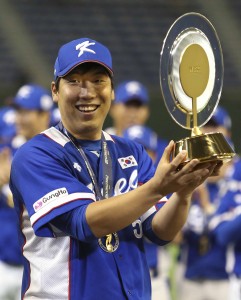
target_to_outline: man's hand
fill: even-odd
[[[182,195],[188,195],[192,193],[194,189],[206,180],[214,171],[217,165],[217,162],[200,163],[198,159],[194,159],[187,163],[179,170],[180,165],[185,161],[187,155],[186,151],[180,152],[170,163],[170,156],[173,149],[174,143],[172,140],[166,148],[160,161],[155,174],[153,178],[154,184],[158,192],[163,196],[171,193],[176,192]]]

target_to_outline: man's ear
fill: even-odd
[[[54,102],[57,103],[58,103],[58,90],[55,82],[53,81],[51,84],[52,97]]]
[[[112,91],[111,98],[112,102],[113,102],[115,98],[115,93],[113,88]]]

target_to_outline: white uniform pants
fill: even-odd
[[[241,278],[237,278],[236,276],[230,276],[230,281],[229,298],[227,299],[234,300],[241,300]]]
[[[13,266],[0,261],[0,300],[20,300],[21,298],[21,290],[22,278],[23,268],[20,266]]]
[[[229,298],[228,296],[229,286],[229,280],[194,280],[188,280],[184,279],[182,284],[180,300],[230,300],[234,300],[233,298]]]

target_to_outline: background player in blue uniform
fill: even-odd
[[[113,126],[105,129],[109,134],[113,134],[119,136],[123,135],[124,130],[134,125],[144,125],[147,121],[150,115],[150,109],[149,104],[150,100],[148,91],[146,87],[140,82],[136,80],[130,80],[119,83],[115,89],[115,98],[111,105],[110,111],[110,115],[113,122]]]
[[[53,104],[49,91],[37,85],[30,84],[26,84],[19,89],[13,101],[16,110],[11,107],[4,107],[1,111],[1,125],[0,134],[4,143],[2,146],[4,147],[0,152],[0,185],[1,189],[0,198],[0,228],[1,226],[0,236],[0,300],[5,300],[20,299],[21,281],[23,268],[22,267],[22,255],[18,240],[17,221],[17,216],[13,206],[12,196],[8,186],[9,180],[12,157],[18,148],[29,139],[38,133],[49,127],[49,123],[50,115],[49,111]]]
[[[241,240],[240,236],[241,216],[241,207],[240,203],[241,195],[241,162],[240,157],[236,157],[229,171],[229,175],[221,200],[220,204],[214,218],[212,220],[209,225],[210,229],[214,231],[217,241],[221,247],[227,247],[227,251],[226,253],[227,257],[226,270],[229,275],[229,290],[228,299],[237,300],[241,300]]]
[[[193,195],[193,200],[188,217],[187,221],[184,227],[183,233],[184,241],[183,239],[182,255],[185,271],[183,284],[181,285],[182,295],[180,299],[187,300],[203,300],[228,299],[228,275],[226,271],[226,249],[225,245],[220,245],[217,241],[216,237],[213,232],[209,230],[208,226],[220,202],[220,197],[227,185],[227,170],[232,162],[223,165],[218,176],[208,178],[207,181],[196,190]],[[219,106],[215,111],[211,118],[202,128],[203,133],[220,132],[230,141],[231,133],[231,120],[227,112],[223,107]]]
[[[110,111],[110,115],[113,121],[113,126],[105,129],[109,134],[115,134],[113,135],[123,136],[124,131],[128,129],[129,127],[137,125],[145,125],[150,117],[150,99],[147,87],[139,81],[134,80],[130,80],[119,83],[115,90],[115,98],[111,106]],[[166,140],[157,136],[157,147],[156,147],[154,164],[157,165],[163,153],[165,148],[168,144]]]
[[[128,129],[129,127],[137,125],[141,126],[146,124],[150,116],[150,99],[147,87],[139,81],[135,80],[127,80],[129,81],[124,81],[118,84],[115,90],[115,98],[111,106],[110,111],[110,115],[112,119],[113,123],[113,127],[109,127],[104,130],[113,135],[123,136],[124,131]],[[155,162],[157,165],[159,161],[167,144],[168,144],[166,140],[157,136],[157,150],[155,156]]]
[[[21,280],[20,279],[22,275],[21,259],[21,255],[18,241],[16,223],[16,213],[13,208],[13,204],[12,199],[8,197],[9,193],[9,189],[8,185],[10,173],[11,157],[11,152],[9,148],[10,143],[16,132],[15,123],[15,112],[12,107],[4,106],[0,111],[0,185],[0,229],[1,227],[0,236],[0,300],[18,300],[20,297]]]
[[[164,244],[171,240],[184,224],[188,211],[193,190],[211,174],[217,171],[216,164],[198,165],[198,160],[193,160],[177,172],[177,167],[185,159],[186,153],[180,153],[172,162],[168,161],[173,147],[173,141],[169,144],[155,173],[150,158],[141,145],[116,136],[111,136],[101,130],[114,96],[112,81],[113,72],[110,52],[106,47],[96,41],[87,38],[83,38],[67,43],[61,47],[55,64],[55,80],[52,84],[53,101],[57,102],[60,110],[62,123],[45,131],[22,146],[15,155],[12,165],[10,184],[19,218],[24,258],[24,270],[22,290],[23,299],[95,299],[151,299],[151,291],[149,273],[143,248],[143,234],[158,244]],[[160,201],[166,204],[157,212],[156,204]],[[175,192],[167,202],[164,196],[172,192]]]
[[[7,105],[5,106],[3,106],[0,110],[0,146],[9,144],[16,133],[15,118],[15,111],[11,106]]]

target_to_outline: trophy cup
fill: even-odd
[[[220,161],[227,162],[235,156],[235,153],[224,137],[222,133],[216,132],[203,134],[200,129],[212,116],[218,104],[220,98],[223,82],[223,59],[221,46],[218,37],[214,28],[208,19],[202,15],[197,13],[187,13],[176,20],[170,28],[163,43],[160,60],[160,81],[161,89],[165,104],[172,118],[183,128],[191,130],[191,136],[176,142],[172,155],[174,157],[183,150],[187,150],[187,155],[186,160],[183,164],[195,158],[199,159],[201,163],[209,161]]]

